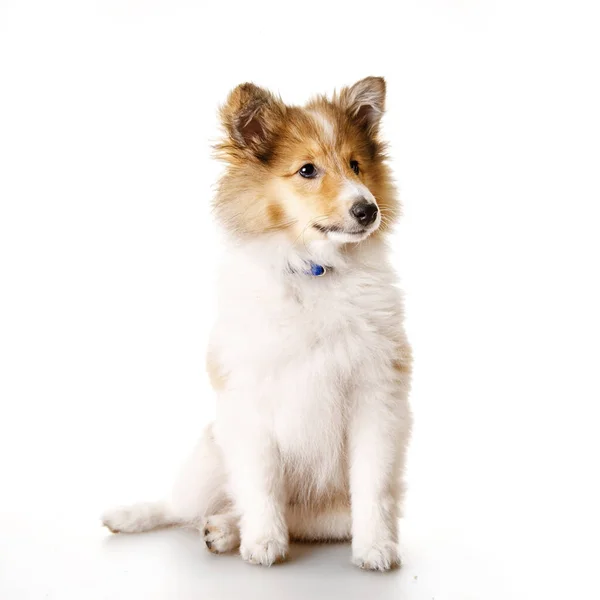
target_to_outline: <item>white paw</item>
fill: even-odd
[[[353,549],[353,555],[352,562],[356,565],[363,569],[368,570],[387,571],[401,565],[401,561],[397,543],[391,542],[378,543],[367,547]]]
[[[201,530],[205,544],[210,551],[214,553],[224,553],[232,551],[238,548],[240,543],[239,529],[236,515],[226,514],[215,515],[208,518],[203,525]]]
[[[249,542],[246,540],[241,544],[240,553],[243,559],[249,563],[266,566],[270,566],[275,563],[283,561],[286,556],[288,548],[288,544],[287,540],[266,537],[261,540]]]

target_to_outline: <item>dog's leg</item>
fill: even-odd
[[[348,541],[351,537],[351,512],[349,503],[341,503],[316,509],[299,505],[288,505],[286,511],[286,520],[290,537],[297,541]],[[203,538],[208,549],[215,554],[230,552],[236,550],[240,545],[239,522],[239,516],[235,511],[222,514],[218,514],[208,517],[202,526],[201,531]]]
[[[350,479],[352,510],[352,541],[353,562],[364,569],[385,571],[400,564],[398,548],[398,511],[402,493],[401,477],[403,472],[406,445],[410,429],[410,414],[408,409],[406,387],[391,374],[389,381],[371,381],[369,385],[362,386],[355,399],[353,416],[350,425]]]
[[[240,552],[243,559],[251,563],[268,566],[284,559],[288,548],[288,533],[285,521],[285,498],[282,469],[277,448],[267,432],[255,421],[249,424],[246,419],[245,426],[235,428],[235,437],[230,437],[222,443],[225,450],[225,459],[230,476],[229,483],[236,511],[240,514],[241,543]]]
[[[298,505],[288,505],[286,517],[291,539],[299,541],[348,541],[351,537],[351,513],[349,503],[340,503],[314,510]]]

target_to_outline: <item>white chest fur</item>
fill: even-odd
[[[222,273],[219,306],[220,313],[212,341],[212,348],[227,379],[227,392],[219,397],[218,414],[219,429],[229,438],[235,430],[246,425],[259,427],[273,436],[290,472],[318,492],[328,488],[346,488],[346,470],[344,466],[346,427],[351,407],[351,391],[364,380],[376,382],[379,365],[393,353],[402,334],[400,297],[380,247],[366,248],[360,260],[340,260],[324,277],[315,277],[302,273],[289,274],[276,251],[272,261],[258,261],[254,253],[238,249],[231,253]]]

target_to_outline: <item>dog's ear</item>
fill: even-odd
[[[285,106],[268,91],[251,83],[243,83],[235,88],[230,94],[225,104],[221,107],[220,114],[228,139],[219,146],[222,152],[232,158],[250,154],[264,162],[268,161],[272,150],[274,138],[284,116]]]
[[[383,77],[368,77],[361,80],[349,87],[342,88],[339,95],[340,104],[357,123],[371,135],[377,134],[381,118],[385,109],[386,84]]]

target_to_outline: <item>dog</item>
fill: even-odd
[[[219,112],[224,131],[215,153],[227,164],[214,200],[214,215],[226,233],[225,255],[220,271],[218,317],[209,343],[207,369],[217,397],[217,417],[204,433],[167,500],[111,509],[101,519],[112,532],[139,532],[167,526],[191,526],[199,529],[207,548],[213,553],[238,552],[248,563],[269,566],[286,558],[290,540],[311,541],[352,540],[352,561],[362,569],[385,571],[400,565],[398,523],[403,494],[403,472],[412,419],[408,402],[412,362],[411,351],[403,326],[403,301],[387,256],[386,239],[400,209],[380,134],[380,122],[384,111],[386,86],[384,78],[368,77],[332,95],[315,97],[303,107],[286,105],[273,93],[247,82],[233,90]]]

